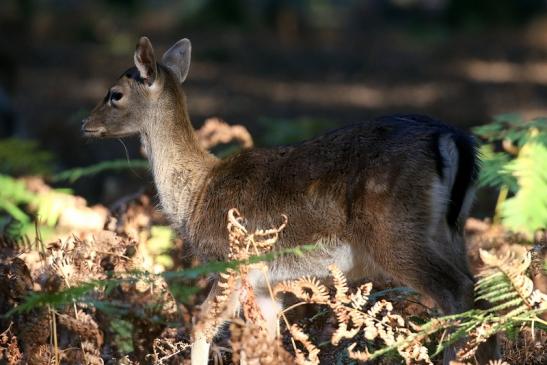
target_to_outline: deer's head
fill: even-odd
[[[157,63],[152,45],[147,37],[141,37],[137,45],[134,57],[135,65],[124,72],[115,85],[110,88],[102,101],[94,108],[89,117],[83,120],[82,131],[85,137],[119,138],[138,134],[143,128],[145,124],[153,122],[161,111],[162,107],[159,102],[173,96],[173,92],[177,90],[186,78],[190,66],[191,50],[191,45],[188,39],[179,40],[163,55],[160,63]]]

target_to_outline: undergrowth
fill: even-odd
[[[496,333],[503,336],[506,356],[516,363],[542,364],[547,360],[544,351],[514,354],[526,341],[545,345],[547,298],[534,284],[544,277],[547,264],[545,238],[538,238],[547,221],[546,134],[545,119],[526,122],[514,116],[501,116],[492,124],[475,130],[485,143],[481,149],[484,162],[479,184],[500,189],[498,218],[508,228],[523,233],[536,242],[535,250],[520,254],[514,250],[478,251],[484,266],[477,275],[476,298],[493,304],[489,309],[478,309],[451,316],[439,316],[433,309],[411,312],[408,287],[374,291],[371,283],[349,284],[341,271],[334,266],[330,267],[332,287],[311,276],[270,286],[270,295],[276,299],[290,297],[297,300],[279,314],[278,338],[269,339],[249,279],[249,271],[259,271],[268,282],[268,262],[281,255],[305,255],[314,246],[279,251],[276,247],[277,237],[290,221],[285,220],[280,227],[249,232],[237,210],[231,210],[227,218],[227,244],[230,248],[229,261],[200,264],[188,259],[184,244],[156,211],[148,195],[125,201],[116,211],[100,207],[88,207],[86,201],[65,190],[53,189],[38,178],[14,178],[15,172],[32,171],[46,174],[47,181],[72,182],[100,172],[148,166],[146,160],[112,161],[56,174],[39,166],[49,161],[45,154],[33,165],[25,162],[21,168],[12,162],[4,166],[0,178],[0,302],[0,363],[58,364],[62,363],[179,364],[188,362],[193,330],[203,328],[211,339],[221,321],[228,320],[230,331],[217,337],[211,355],[215,362],[283,364],[356,363],[366,361],[380,364],[401,363],[438,363],[444,348],[458,342],[458,361],[472,363],[477,346]],[[237,141],[244,149],[254,145],[248,132],[215,119],[208,121],[198,136],[206,148]],[[223,290],[215,299],[215,307],[205,315],[197,315],[209,274],[219,276]],[[226,316],[223,310],[230,294],[242,286],[245,290],[241,296],[242,312],[240,316]],[[297,311],[311,306],[314,314],[302,319]],[[233,153],[234,145],[217,151],[220,155]],[[301,129],[312,134],[311,124],[305,121]],[[37,153],[36,145],[30,144],[23,149]],[[47,227],[55,231],[51,235],[44,235]]]
[[[547,227],[547,118],[541,118],[525,121],[518,115],[511,114],[497,116],[492,123],[475,128],[474,132],[486,143],[481,147],[482,166],[479,182],[480,186],[488,186],[500,189],[496,212],[496,219],[513,231],[521,232],[531,238],[536,231]]]
[[[189,335],[190,323],[178,303],[187,303],[194,291],[188,281],[213,272],[219,272],[223,290],[217,295],[213,308],[194,325],[209,331],[211,339],[219,322],[227,319],[230,323],[231,362],[269,364],[319,364],[322,360],[322,344],[313,341],[315,336],[305,324],[290,322],[286,314],[302,304],[313,304],[326,308],[335,325],[329,335],[329,344],[347,354],[348,360],[369,361],[397,354],[407,363],[432,363],[445,347],[457,341],[465,341],[457,354],[459,361],[471,361],[478,345],[497,333],[528,330],[541,333],[547,330],[547,324],[542,316],[547,310],[547,296],[534,287],[528,273],[532,259],[532,252],[518,258],[513,252],[499,257],[482,250],[480,254],[485,266],[478,276],[476,288],[477,298],[490,301],[493,307],[483,310],[477,309],[456,315],[433,318],[425,322],[408,319],[398,313],[394,304],[381,296],[373,295],[371,282],[351,287],[342,272],[334,266],[329,267],[334,288],[330,289],[314,277],[305,277],[271,286],[271,295],[276,297],[284,293],[294,296],[299,301],[280,313],[286,337],[269,339],[248,278],[250,270],[259,270],[267,278],[267,261],[284,254],[304,255],[312,246],[276,252],[274,243],[287,222],[276,228],[249,233],[243,224],[244,219],[233,209],[228,215],[227,238],[230,249],[229,261],[209,263],[192,268],[155,274],[142,269],[143,256],[137,242],[106,230],[87,239],[71,238],[46,245],[39,244],[3,258],[0,267],[0,308],[5,314],[0,322],[7,328],[0,346],[3,357],[9,361],[17,359],[31,363],[57,362],[94,364],[131,353],[127,360],[133,363],[151,361],[160,364],[171,364],[171,360],[187,358],[191,340]],[[221,314],[231,293],[241,287],[245,288],[245,295],[240,297],[242,304],[242,317],[224,318]],[[283,338],[288,338],[291,345],[287,348]]]

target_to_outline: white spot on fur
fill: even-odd
[[[338,268],[344,272],[349,272],[353,268],[354,264],[353,256],[351,246],[346,243],[342,243],[333,249],[328,251],[328,256],[322,259],[323,265],[327,266],[331,264],[335,264]]]
[[[258,295],[256,298],[256,302],[259,307],[266,322],[267,328],[266,328],[268,335],[270,339],[274,339],[277,333],[278,323],[278,313],[280,313],[282,309],[282,305],[277,301],[273,300],[269,295]]]
[[[385,183],[383,183],[381,177],[380,179],[376,179],[372,177],[367,181],[366,185],[366,189],[374,193],[382,193],[386,191],[387,191],[387,187]]]

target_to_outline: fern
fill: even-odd
[[[61,181],[68,181],[72,183],[83,177],[92,176],[105,171],[118,171],[128,169],[145,169],[149,166],[146,160],[114,160],[110,161],[106,161],[95,164],[95,165],[67,170],[57,174],[52,177],[52,181],[56,182]]]
[[[538,118],[528,121],[524,120],[520,114],[503,114],[494,117],[493,122],[483,126],[475,127],[474,132],[487,142],[491,143],[499,141],[507,140],[519,147],[531,141],[529,131],[534,129],[542,132],[532,137],[537,142],[547,145],[547,118]]]
[[[431,357],[438,356],[447,346],[465,338],[465,343],[458,354],[458,360],[465,360],[471,358],[477,349],[478,345],[497,333],[504,331],[510,331],[525,326],[542,331],[547,330],[547,323],[541,318],[541,314],[547,312],[547,295],[534,288],[532,280],[525,274],[532,260],[529,252],[522,258],[518,258],[511,254],[502,257],[498,257],[482,250],[479,254],[487,267],[479,274],[479,280],[476,285],[476,300],[488,300],[493,305],[489,309],[476,309],[460,314],[435,318],[421,326],[415,325],[417,331],[400,339],[388,346],[367,354],[367,359],[372,360],[393,351],[409,346],[416,340],[423,342],[425,338],[452,328],[454,331],[448,336],[443,336]]]
[[[526,274],[531,262],[531,255],[529,251],[524,257],[515,257],[512,252],[500,258],[481,249],[480,255],[486,267],[478,274],[479,279],[475,287],[476,301],[485,300],[491,302],[491,307],[487,309],[475,309],[459,314],[435,318],[422,325],[414,325],[416,332],[403,337],[391,344],[366,355],[367,360],[372,360],[393,351],[408,347],[417,340],[422,343],[426,338],[449,329],[453,330],[450,335],[442,337],[431,357],[438,355],[448,346],[458,341],[466,340],[457,355],[459,361],[466,360],[472,357],[480,344],[497,333],[519,329],[524,326],[541,331],[547,330],[547,322],[541,318],[542,314],[547,312],[547,295],[534,288],[532,281]]]
[[[519,189],[516,195],[506,200],[502,207],[502,222],[509,228],[515,231],[521,231],[531,235],[535,231],[547,227],[547,146],[536,142],[529,142],[521,148],[518,158],[506,164],[505,170],[515,176],[518,182]]]
[[[22,209],[28,207],[39,219],[39,223],[47,227],[53,227],[57,222],[65,206],[64,203],[67,198],[72,198],[67,194],[71,192],[67,190],[59,190],[47,189],[39,193],[35,193],[27,189],[25,182],[10,176],[0,174],[0,214],[7,213],[0,216],[0,231],[11,238],[17,238],[23,236],[30,231],[34,230],[33,216],[28,213],[28,209]]]
[[[265,261],[271,261],[281,256],[290,255],[295,255],[300,256],[307,252],[316,249],[315,245],[304,245],[293,248],[289,248],[260,255],[251,256],[246,260],[212,261],[192,268],[176,271],[167,271],[156,275],[146,271],[135,271],[127,273],[125,277],[99,280],[91,280],[87,282],[80,282],[77,286],[73,286],[63,290],[51,293],[47,292],[33,292],[28,295],[24,302],[23,302],[3,316],[10,317],[19,313],[24,313],[37,308],[45,306],[60,307],[74,302],[75,301],[92,305],[100,309],[105,307],[105,303],[96,300],[87,295],[96,290],[103,290],[107,292],[119,285],[126,283],[134,283],[141,280],[147,282],[153,282],[155,278],[159,276],[169,283],[177,283],[177,280],[184,279],[194,279],[212,273],[221,273],[231,269],[235,269],[242,265],[248,265]],[[182,288],[177,288],[176,286],[172,288],[180,294]],[[193,294],[195,290],[191,289],[185,294]]]
[[[52,171],[53,155],[49,152],[39,149],[37,142],[30,140],[25,140],[14,138],[0,140],[0,173],[15,175],[29,175],[48,174]]]
[[[518,189],[518,183],[516,178],[511,173],[511,172],[505,169],[509,162],[511,162],[511,156],[504,152],[495,152],[493,146],[489,144],[481,146],[480,151],[482,166],[481,172],[479,176],[479,186],[497,188],[505,186],[512,192],[516,192]]]
[[[26,187],[24,183],[9,176],[0,174],[0,211],[4,211],[20,222],[26,223],[30,223],[30,218],[24,211],[19,208],[20,205],[35,202],[37,199],[37,195],[29,191]]]
[[[504,115],[494,118],[494,122],[487,125],[475,128],[474,132],[486,142],[480,149],[483,164],[479,179],[479,186],[486,186],[500,189],[500,195],[496,209],[496,219],[500,219],[505,226],[514,231],[520,232],[531,238],[536,230],[547,228],[547,118],[541,118],[525,121],[518,115]]]
[[[153,257],[154,264],[161,266],[164,270],[172,268],[174,266],[173,259],[169,253],[169,250],[173,248],[173,240],[175,233],[171,227],[154,225],[150,230],[150,237],[147,242],[146,248]]]
[[[486,312],[496,312],[502,310],[511,311],[503,316],[510,320],[514,315],[522,313],[535,313],[535,310],[543,311],[547,310],[547,296],[539,291],[534,289],[532,280],[525,274],[531,262],[531,253],[529,252],[521,259],[515,258],[512,252],[502,257],[498,257],[487,252],[481,249],[480,254],[481,258],[488,267],[479,274],[480,279],[476,285],[477,300],[482,299],[487,300],[494,305]]]

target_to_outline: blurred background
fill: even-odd
[[[124,0],[3,0],[0,9],[0,138],[16,138],[35,142],[34,149],[48,152],[50,173],[101,161],[126,158],[126,148],[117,140],[88,142],[80,137],[80,121],[106,93],[107,89],[132,62],[134,47],[139,36],[148,35],[159,55],[181,37],[190,37],[193,47],[192,67],[185,88],[194,125],[200,127],[206,118],[216,116],[232,124],[241,124],[248,128],[259,146],[288,143],[315,135],[327,129],[384,114],[400,112],[428,114],[465,128],[486,123],[499,113],[520,112],[526,119],[547,114],[547,2],[542,0],[365,0],[184,0],[180,1]],[[141,171],[127,171],[116,174],[105,173],[76,182],[72,190],[94,202],[109,203],[151,180]],[[126,142],[129,158],[141,158],[137,139]],[[22,153],[12,144],[5,153]]]
[[[424,113],[470,131],[479,139],[482,165],[476,202],[465,227],[469,261],[474,274],[482,268],[480,248],[502,257],[534,257],[529,272],[536,287],[547,293],[547,122],[547,79],[547,0],[89,0],[0,0],[0,314],[15,313],[12,317],[0,316],[0,363],[57,363],[59,352],[66,363],[158,363],[181,364],[188,359],[192,317],[211,282],[187,269],[199,264],[186,241],[181,240],[157,207],[157,198],[138,139],[110,140],[86,140],[80,136],[81,122],[125,70],[132,66],[135,44],[141,35],[150,37],[158,56],[183,36],[192,40],[192,65],[184,87],[189,103],[189,112],[202,144],[221,157],[253,144],[260,147],[297,142],[336,127],[391,113]],[[494,284],[507,302],[498,306],[518,317],[495,316],[502,325],[472,326],[482,337],[484,328],[509,329],[502,343],[502,355],[512,364],[546,364],[547,333],[533,316],[531,331],[523,327],[523,315],[537,315],[535,292],[515,310],[512,303],[530,288],[521,276],[528,266],[504,260],[505,272],[517,273],[519,280],[511,280],[512,291]],[[304,316],[311,339],[318,339],[324,364],[349,363],[345,346],[327,346],[335,320],[324,311]],[[401,292],[381,290],[400,313],[421,324],[436,314]],[[232,343],[225,334],[214,352],[229,362]],[[162,280],[145,284],[141,273],[166,273]]]

